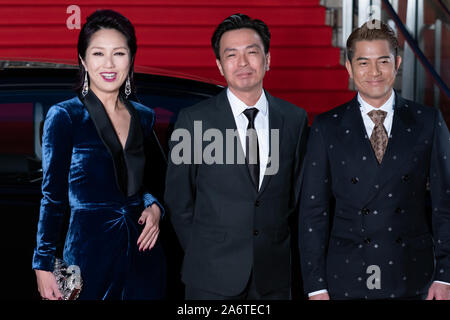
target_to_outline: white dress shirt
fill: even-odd
[[[258,189],[261,187],[267,165],[269,154],[269,125],[268,102],[263,89],[261,96],[254,106],[248,106],[232,93],[228,87],[227,91],[227,95],[233,114],[238,131],[241,144],[243,148],[244,156],[246,152],[246,137],[248,122],[249,122],[243,111],[249,108],[256,108],[259,110],[255,118],[255,129],[258,135],[259,157],[260,161],[259,180],[259,185]]]
[[[369,139],[373,131],[375,125],[369,116],[368,113],[373,110],[382,110],[388,113],[387,114],[383,124],[387,132],[388,137],[390,137],[393,122],[394,108],[395,94],[393,90],[392,90],[390,98],[380,107],[376,108],[370,105],[370,104],[363,100],[358,92],[357,99],[360,104],[361,108],[360,109],[368,137]]]

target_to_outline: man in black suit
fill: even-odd
[[[449,299],[450,291],[450,134],[438,108],[427,107],[404,99],[392,89],[401,60],[396,37],[392,28],[377,20],[366,23],[351,34],[347,42],[347,69],[359,92],[353,100],[316,117],[312,126],[303,171],[303,181],[300,205],[300,252],[305,292],[314,299]],[[431,192],[431,209],[427,210],[427,183]]]
[[[185,253],[182,271],[182,279],[186,285],[186,299],[289,299],[291,282],[290,233],[287,218],[295,211],[300,191],[300,170],[306,142],[307,115],[303,109],[272,96],[263,89],[263,78],[270,65],[269,43],[270,37],[269,29],[265,23],[242,14],[235,14],[225,19],[216,29],[211,40],[219,70],[229,86],[216,96],[180,112],[170,144],[170,157],[167,175],[165,198],[168,212]]]

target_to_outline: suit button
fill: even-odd
[[[401,237],[398,237],[396,240],[397,243],[399,244],[403,243],[403,241]]]
[[[365,238],[364,241],[364,243],[369,244],[371,243],[371,239],[369,238]]]
[[[354,184],[358,183],[359,181],[360,180],[356,177],[352,177],[354,178],[351,178],[351,182]]]
[[[259,232],[258,230],[254,230],[253,233],[254,236],[258,236]]]
[[[395,210],[395,213],[402,213],[403,210],[401,208],[397,207]]]
[[[258,199],[255,203],[255,206],[258,207],[260,206],[260,202]]]
[[[368,215],[370,212],[371,211],[367,208],[363,208],[361,211],[364,215]]]
[[[403,175],[402,178],[403,181],[406,182],[409,180],[409,176],[407,175]]]

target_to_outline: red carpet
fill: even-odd
[[[156,67],[199,76],[224,83],[217,69],[213,52],[210,46],[210,38],[217,24],[231,14],[240,12],[263,20],[269,25],[272,34],[271,51],[272,59],[270,71],[266,75],[264,87],[274,94],[308,110],[311,121],[313,116],[351,99],[354,93],[348,90],[348,76],[346,70],[339,63],[339,49],[331,46],[331,28],[325,25],[325,8],[318,5],[320,0],[249,0],[245,1],[231,0],[226,1],[210,0],[140,0],[118,1],[79,0],[75,2],[81,9],[81,21],[84,22],[87,15],[99,8],[109,8],[119,11],[129,18],[135,26],[138,39],[138,50],[136,65]],[[76,44],[79,30],[69,30],[66,26],[66,21],[70,14],[66,13],[66,8],[74,3],[72,0],[57,1],[53,0],[32,1],[28,0],[0,0],[0,58],[29,59],[37,58],[54,59],[76,62]]]

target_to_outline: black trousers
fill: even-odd
[[[260,294],[257,289],[253,275],[252,271],[247,285],[243,292],[238,295],[234,296],[225,296],[215,293],[207,291],[188,285],[186,285],[185,296],[185,300],[291,300],[291,289],[289,288],[279,290],[265,294]]]

